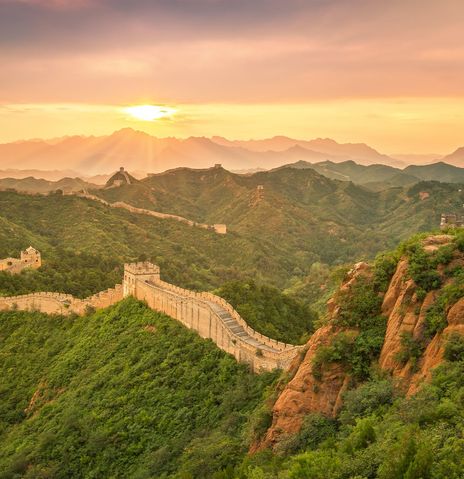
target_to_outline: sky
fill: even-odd
[[[260,138],[283,135],[306,139],[328,136],[342,142],[365,142],[386,153],[449,153],[464,144],[464,4],[461,0],[169,0],[0,0],[0,142],[39,137],[50,138],[73,134],[102,135],[124,127],[132,127],[159,136],[224,136],[230,138]],[[148,121],[133,116],[128,108],[137,105],[154,105],[166,113]]]

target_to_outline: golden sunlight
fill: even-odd
[[[176,113],[176,109],[168,107],[155,105],[137,105],[124,108],[124,112],[128,113],[130,115],[138,120],[145,121],[152,121],[160,119],[169,117]]]

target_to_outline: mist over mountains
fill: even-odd
[[[60,176],[79,176],[85,178],[110,173],[123,165],[132,171],[151,172],[159,172],[178,167],[206,168],[220,162],[226,169],[233,170],[272,169],[287,164],[302,161],[312,163],[327,162],[338,163],[352,161],[365,166],[379,164],[399,168],[408,166],[403,161],[381,153],[365,144],[339,143],[331,139],[297,140],[282,136],[261,140],[232,141],[221,137],[158,138],[143,132],[125,128],[107,136],[91,137],[74,136],[51,140],[30,140],[4,144],[0,145],[0,160],[2,169],[27,170],[66,170],[66,174]],[[459,167],[464,166],[464,147],[442,159],[447,163]],[[56,174],[51,173],[41,177],[50,180],[57,180]],[[16,176],[2,172],[1,177]]]

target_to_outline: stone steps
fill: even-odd
[[[230,331],[247,343],[259,349],[267,350],[268,351],[279,352],[279,351],[265,344],[260,342],[254,338],[250,336],[240,324],[232,317],[228,311],[224,309],[219,305],[211,301],[205,301],[220,318]]]

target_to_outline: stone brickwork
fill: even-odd
[[[39,251],[30,246],[25,250],[20,252],[20,258],[6,258],[0,260],[0,271],[6,271],[12,274],[17,274],[24,270],[29,268],[36,269],[40,268],[42,264],[41,259],[41,255]]]
[[[125,266],[124,285],[124,292],[125,296],[131,295],[147,303],[150,308],[164,313],[178,320],[187,327],[196,331],[201,337],[212,339],[220,348],[234,356],[238,361],[249,364],[254,371],[271,370],[277,368],[287,369],[297,354],[302,350],[302,346],[296,346],[276,341],[253,330],[240,316],[228,302],[218,296],[205,292],[196,292],[184,289],[165,282],[160,279],[158,267],[149,263],[136,263]]]
[[[70,295],[55,293],[34,293],[20,296],[0,297],[0,310],[10,310],[14,309],[36,311],[51,314],[69,315],[74,314],[83,315],[91,308],[98,309],[107,307],[120,301],[123,297],[132,296],[147,303],[150,308],[166,314],[179,321],[188,328],[196,331],[201,337],[211,339],[221,349],[231,354],[239,361],[250,365],[254,372],[272,370],[276,368],[287,369],[293,360],[302,350],[304,346],[295,346],[272,339],[253,330],[229,303],[222,298],[207,292],[196,292],[181,288],[161,280],[159,267],[148,262],[125,264],[123,284],[81,300]]]
[[[99,309],[107,307],[120,301],[123,297],[123,289],[122,285],[116,285],[115,287],[98,293],[90,297],[83,299],[76,298],[71,295],[49,292],[39,292],[16,296],[0,297],[0,310],[12,310],[14,309],[32,311],[39,311],[48,314],[55,314],[66,315],[73,314],[84,315],[89,308]]]
[[[132,213],[145,215],[155,217],[159,219],[171,219],[191,226],[213,231],[219,234],[227,234],[227,226],[224,224],[215,224],[211,225],[197,222],[183,217],[182,216],[159,212],[147,209],[136,207],[121,201],[110,203],[103,199],[95,195],[90,194],[86,192],[80,192],[78,193],[71,193],[71,194],[99,202],[107,206],[114,208],[124,209]]]

